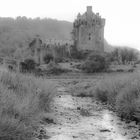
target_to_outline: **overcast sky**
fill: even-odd
[[[105,37],[108,42],[113,45],[126,45],[132,47],[134,47],[140,50],[140,0],[1,0],[0,3],[1,4],[0,11],[0,16],[3,17],[10,17],[25,16],[34,18],[35,17],[39,17],[43,18],[43,17],[59,19],[60,20],[65,20],[73,22],[73,21],[76,17],[78,13],[78,12],[83,13],[86,11],[86,6],[89,5],[93,6],[93,12],[99,12],[102,17],[106,18],[105,33]]]

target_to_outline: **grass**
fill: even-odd
[[[97,79],[93,80],[92,79],[92,83],[90,78],[90,80],[86,79],[82,80],[82,79],[78,81],[74,80],[76,81],[72,81],[74,82],[70,85],[72,86],[69,86],[69,92],[70,92],[72,96],[83,97],[90,97],[93,95],[89,92],[91,92],[91,86],[93,91],[93,87],[97,86],[96,85]]]
[[[20,74],[6,73],[0,73],[0,139],[5,140],[31,140],[38,135],[37,132],[40,126],[40,121],[44,116],[43,117],[44,114],[49,112],[50,110],[50,103],[55,95],[55,88],[51,82],[41,79],[36,79],[35,77],[31,76],[24,76]]]
[[[97,78],[88,80],[80,81],[73,84],[70,89],[72,89],[70,91],[73,96],[86,97],[91,97],[96,99],[107,105],[108,105],[108,107],[114,111],[118,112],[117,113],[122,119],[127,120],[134,120],[138,122],[140,122],[140,77],[139,73],[125,73],[123,74],[111,74],[105,75],[103,79],[97,79]]]
[[[107,78],[101,81],[97,86],[95,90],[92,90],[92,87],[90,93],[91,94],[98,100],[109,105],[112,109],[116,111],[121,118],[128,120],[133,120],[140,121],[140,77],[139,75],[135,73],[135,74],[121,76],[115,77],[117,76],[112,76],[111,78]]]

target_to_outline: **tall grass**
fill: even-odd
[[[36,134],[37,129],[38,129],[40,124],[39,123],[41,118],[43,114],[50,111],[50,103],[52,99],[55,94],[55,89],[53,85],[47,81],[46,81],[42,79],[36,79],[35,77],[29,76],[31,77],[24,76],[20,74],[2,73],[0,73],[0,139],[5,140],[30,140],[34,138]]]
[[[116,110],[119,116],[120,116],[125,119],[134,120],[140,121],[140,77],[139,75],[135,73],[135,74],[123,76],[122,75],[118,77],[112,77],[104,80],[100,82],[96,88],[96,90],[92,90],[91,95],[92,93],[94,97],[103,102],[112,106],[112,108]]]

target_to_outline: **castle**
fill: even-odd
[[[29,46],[32,58],[34,59],[37,64],[44,64],[44,58],[47,54],[51,54],[55,60],[56,57],[57,59],[61,57],[70,57],[71,55],[71,47],[73,42],[66,40],[67,41],[57,40],[47,40],[43,41],[39,35],[36,35],[33,40],[29,43]]]
[[[74,22],[73,24],[72,39],[74,41],[64,41],[52,40],[51,38],[51,41],[49,40],[42,41],[39,36],[36,36],[33,40],[29,45],[33,57],[36,63],[41,64],[45,63],[44,62],[44,60],[43,60],[47,53],[51,53],[52,54],[54,58],[58,58],[59,56],[63,57],[67,56],[71,57],[72,46],[76,46],[74,47],[79,51],[83,50],[86,51],[93,51],[104,52],[104,33],[105,19],[101,18],[101,17],[98,12],[96,14],[92,12],[92,7],[88,5],[87,10],[83,15],[79,14],[78,14],[77,18]]]
[[[87,6],[87,11],[82,15],[79,13],[76,20],[74,21],[73,25],[73,29],[72,33],[74,42],[77,50],[90,50],[102,52],[104,51],[104,33],[105,19],[100,17],[99,13],[96,13],[96,14],[92,12],[92,6]]]

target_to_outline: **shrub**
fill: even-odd
[[[83,51],[77,51],[79,50],[76,49],[72,50],[71,54],[72,58],[80,60],[85,60],[90,53],[90,51],[86,50],[88,51],[84,50],[86,51],[81,50]]]
[[[91,92],[91,94],[93,94],[95,98],[110,105],[111,105],[112,109],[116,110],[119,116],[121,116],[121,118],[135,120],[137,121],[138,120],[140,121],[140,83],[140,77],[136,74],[132,74],[130,75],[122,76],[122,75],[118,77],[113,77],[109,79],[105,79],[101,82],[99,84],[96,88],[96,90]]]
[[[48,64],[46,72],[48,73],[46,74],[56,74],[57,75],[68,71],[68,70],[61,68],[62,67],[58,64],[52,61]]]
[[[56,89],[53,87],[52,89],[52,83],[48,83],[48,81],[44,81],[43,79],[37,79],[31,76],[24,76],[20,74],[2,73],[0,75],[0,128],[0,139],[7,140],[12,140],[10,139],[19,140],[30,140],[37,136],[37,131],[40,126],[39,122],[40,122],[41,117],[43,117],[44,112],[48,113],[50,103],[55,93],[53,89]]]
[[[82,66],[82,70],[83,70],[88,73],[92,73],[97,72],[106,71],[107,70],[109,66],[109,62],[107,61],[106,56],[105,54],[97,53],[92,53],[92,55],[91,53],[85,62],[84,62]]]
[[[53,54],[47,54],[44,58],[44,62],[47,64],[54,59],[52,55]]]
[[[100,82],[97,86],[95,90],[94,95],[97,99],[101,101],[111,105],[114,106],[116,102],[116,97],[119,93],[123,87],[124,87],[127,82],[127,77],[123,76],[123,80],[122,78],[121,80],[119,76],[118,78],[113,76],[114,77],[108,78]]]
[[[36,64],[34,60],[32,59],[25,59],[23,63],[22,61],[20,64],[22,73],[23,72],[33,72],[35,69]]]
[[[127,82],[127,83],[123,89],[121,90],[116,99],[116,108],[119,115],[124,118],[129,119],[133,119],[135,114],[139,109],[138,108],[140,104],[140,102],[137,101],[140,100],[140,79],[132,79],[134,80],[133,82],[131,81]]]

